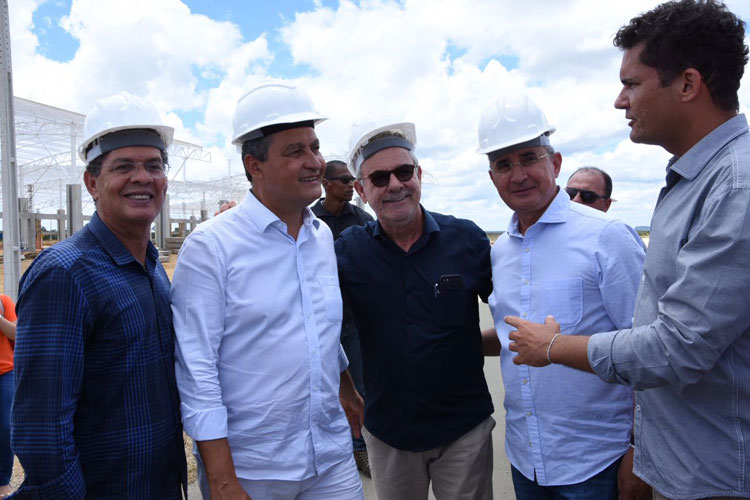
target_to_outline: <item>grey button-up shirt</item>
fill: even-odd
[[[595,372],[604,380],[628,385],[636,389],[634,472],[669,498],[693,499],[717,496],[750,496],[750,135],[745,115],[738,115],[719,126],[681,157],[672,159],[667,167],[681,177],[657,204],[652,220],[650,240],[632,328],[593,336],[589,341],[588,358]]]

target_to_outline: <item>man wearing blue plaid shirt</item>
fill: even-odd
[[[156,110],[148,103],[124,92],[97,102],[84,125],[85,138],[78,151],[87,165],[83,180],[97,207],[91,221],[72,237],[42,252],[21,279],[15,356],[16,370],[16,394],[12,411],[12,446],[27,475],[18,498],[66,499],[182,499],[186,482],[186,470],[174,369],[174,349],[169,301],[169,281],[150,238],[150,225],[162,207],[166,193],[167,150],[174,129],[162,125]]]

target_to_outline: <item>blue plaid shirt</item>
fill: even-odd
[[[12,410],[12,447],[27,475],[19,495],[49,499],[113,498],[146,499],[180,499],[187,478],[174,370],[174,349],[168,293],[170,284],[154,246],[149,243],[144,269],[95,213],[89,224],[72,237],[41,253],[21,279],[15,354],[16,392]]]

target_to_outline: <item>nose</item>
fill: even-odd
[[[574,197],[572,201],[579,203],[583,203],[582,202],[581,196],[579,191]]]
[[[510,177],[511,181],[515,183],[519,183],[523,181],[527,176],[526,170],[518,164],[513,164],[511,167]]]
[[[614,102],[614,107],[617,109],[625,109],[628,107],[627,104],[627,99],[624,94],[625,90],[625,88],[623,88],[620,92],[616,98]]]
[[[130,178],[132,182],[145,183],[149,183],[153,181],[153,179],[147,170],[145,163],[141,162],[137,162],[135,168],[132,173]]]

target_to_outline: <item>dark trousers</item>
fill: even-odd
[[[511,467],[513,483],[517,500],[618,500],[617,477],[618,470],[622,459],[620,458],[602,471],[585,481],[571,485],[553,486],[541,486],[535,481],[531,481],[518,471],[515,467]]]

